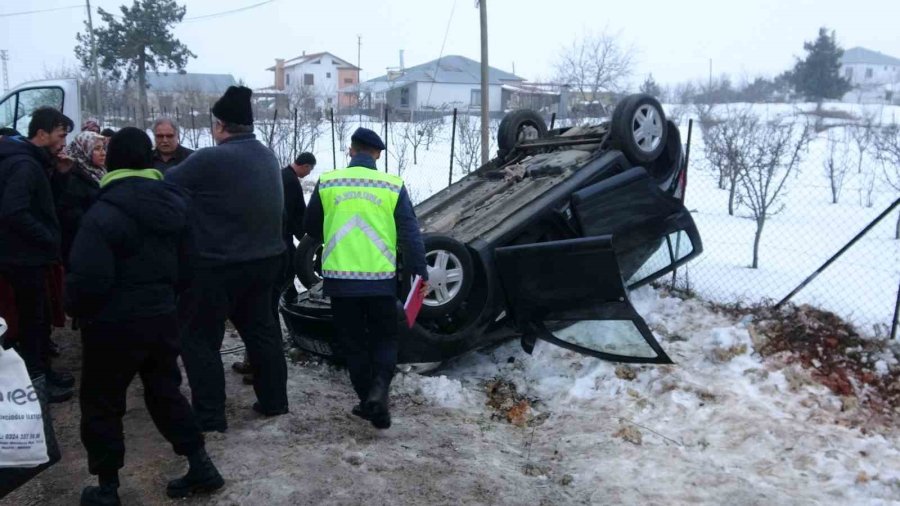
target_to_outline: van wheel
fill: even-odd
[[[652,162],[657,159],[666,147],[667,131],[668,126],[661,104],[653,97],[646,94],[635,94],[627,97],[616,106],[611,121],[611,137],[615,146],[622,151],[632,163],[641,164]]]
[[[461,242],[449,237],[440,235],[425,235],[423,239],[425,247],[430,290],[425,298],[419,315],[424,318],[434,318],[444,316],[458,309],[468,296],[472,286],[474,273],[473,261],[467,247]]]
[[[323,249],[321,241],[315,239],[308,235],[304,235],[297,247],[294,258],[294,265],[296,274],[301,283],[305,288],[309,289],[322,281],[322,253]]]

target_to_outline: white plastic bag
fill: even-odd
[[[24,362],[15,350],[3,350],[0,345],[0,468],[15,467],[35,467],[49,461],[45,437],[41,406],[36,392],[29,376]],[[4,334],[7,328],[5,321],[0,317],[0,337]]]

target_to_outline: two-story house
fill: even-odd
[[[841,75],[849,80],[854,89],[844,99],[850,101],[878,101],[895,99],[900,85],[900,59],[875,51],[860,47],[845,50],[840,60],[841,66]]]
[[[290,59],[276,59],[276,64],[266,70],[274,72],[274,89],[299,97],[303,102],[297,105],[307,108],[347,108],[356,106],[355,94],[340,94],[344,88],[355,86],[359,81],[360,68],[328,52],[323,52],[308,54],[304,53],[300,56]]]

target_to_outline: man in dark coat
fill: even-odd
[[[324,241],[323,260],[324,294],[330,297],[338,343],[346,359],[351,381],[360,403],[351,410],[353,414],[370,421],[378,429],[390,428],[391,420],[388,405],[388,394],[398,355],[396,250],[399,245],[409,270],[427,281],[428,275],[424,246],[415,214],[405,186],[400,178],[378,172],[375,163],[385,146],[377,134],[369,129],[358,128],[351,138],[350,167],[323,175],[312,194],[305,218],[305,233]]]
[[[153,125],[152,130],[154,134],[155,144],[155,148],[153,151],[153,162],[154,168],[164,173],[170,168],[175,166],[183,161],[195,151],[180,145],[180,130],[176,122],[170,118],[164,117],[156,120]]]
[[[230,87],[213,108],[214,121],[213,134],[218,146],[199,150],[166,174],[166,180],[187,189],[193,196],[192,221],[198,245],[198,272],[188,294],[178,305],[186,325],[183,335],[183,358],[191,387],[193,408],[204,431],[223,431],[227,429],[223,364],[220,353],[226,319],[233,323],[245,344],[258,401],[252,408],[263,415],[273,416],[287,413],[286,366],[280,326],[274,318],[271,295],[281,277],[285,247],[282,236],[283,204],[282,180],[275,155],[254,137],[250,99],[252,91],[244,87]]]
[[[152,168],[150,138],[141,130],[127,126],[114,135],[109,144],[108,165],[110,171],[102,180],[97,201],[84,216],[71,252],[70,271],[66,277],[67,306],[71,314],[84,320],[82,336],[84,363],[80,395],[82,441],[87,451],[89,472],[99,476],[99,485],[84,488],[81,505],[118,504],[118,470],[125,464],[122,418],[126,410],[126,392],[136,373],[141,376],[147,408],[156,426],[178,454],[188,458],[190,468],[186,476],[169,482],[166,493],[171,497],[183,497],[195,492],[210,491],[223,487],[224,481],[204,450],[204,438],[180,389],[181,376],[177,361],[180,347],[176,316],[176,293],[186,288],[192,272],[190,263],[192,245],[188,215],[189,199],[181,188],[162,181],[163,175]]]
[[[57,164],[57,157],[65,146],[66,135],[73,129],[73,121],[52,107],[33,110],[27,139],[20,137],[5,137],[0,140],[0,274],[11,287],[15,298],[19,331],[17,347],[32,378],[45,374],[49,385],[48,391],[50,402],[60,402],[71,398],[74,379],[69,374],[54,373],[49,364],[50,325],[47,286],[48,267],[59,260],[60,232],[52,196],[49,174]]]

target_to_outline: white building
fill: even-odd
[[[302,55],[288,60],[276,59],[276,65],[267,69],[274,72],[274,91],[295,92],[304,98],[303,106],[308,108],[317,107],[327,108],[334,107],[351,107],[355,105],[355,95],[341,93],[342,89],[355,86],[359,81],[359,68],[329,52],[308,54],[304,52]]]
[[[845,100],[854,102],[867,101],[888,101],[895,100],[900,82],[900,59],[861,47],[855,47],[845,51],[841,59],[841,75],[849,80],[854,89],[845,96]]]

